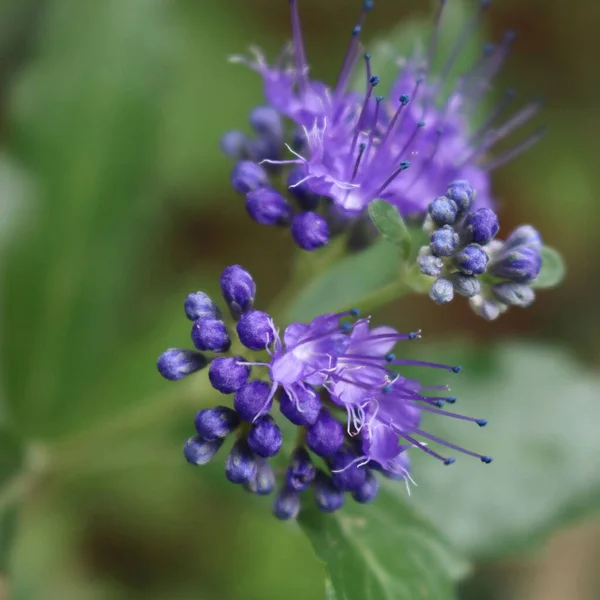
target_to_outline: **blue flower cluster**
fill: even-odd
[[[303,40],[298,0],[290,0],[293,42],[271,66],[256,48],[252,57],[234,56],[231,61],[244,64],[262,76],[267,104],[250,111],[251,136],[237,130],[226,133],[221,142],[223,151],[237,162],[230,177],[233,188],[245,197],[246,208],[251,218],[263,225],[290,227],[296,245],[310,252],[326,244],[333,235],[350,230],[350,241],[370,201],[381,198],[396,206],[403,217],[426,213],[427,203],[448,180],[469,179],[478,189],[478,207],[493,206],[490,181],[492,172],[534,144],[542,134],[541,129],[504,152],[491,156],[496,145],[538,114],[539,103],[534,101],[504,120],[504,114],[515,96],[510,92],[490,113],[480,127],[473,127],[472,114],[476,113],[508,55],[515,33],[508,31],[498,45],[486,44],[471,68],[452,84],[451,75],[463,48],[491,1],[481,0],[479,10],[460,33],[437,75],[432,67],[438,58],[438,43],[446,0],[440,0],[438,16],[425,53],[419,52],[408,58],[398,57],[399,70],[393,81],[383,82],[372,72],[371,55],[360,52],[360,38],[367,15],[374,8],[373,0],[365,0],[355,26],[349,33],[350,42],[334,86],[312,79]],[[350,79],[360,61],[364,66],[364,93],[350,89]],[[387,83],[386,96],[377,93]]]
[[[469,298],[473,311],[489,320],[495,319],[510,306],[527,307],[535,300],[535,293],[531,286],[540,273],[542,262],[541,254],[542,242],[540,234],[530,225],[520,226],[510,234],[506,241],[495,240],[499,228],[499,221],[495,212],[487,208],[472,211],[475,193],[467,181],[457,180],[450,184],[445,195],[432,201],[428,207],[429,213],[423,228],[430,233],[430,244],[421,248],[418,260],[420,272],[434,279],[428,295],[438,304],[450,303],[456,293]]]
[[[260,496],[272,493],[278,485],[270,459],[285,453],[283,475],[272,508],[278,519],[294,519],[300,510],[300,494],[311,488],[318,508],[328,513],[342,507],[347,492],[359,503],[372,502],[378,491],[377,472],[395,479],[410,479],[408,449],[416,448],[450,466],[456,459],[441,454],[431,447],[431,443],[479,458],[484,464],[493,461],[489,456],[477,454],[430,434],[420,425],[423,412],[486,425],[487,421],[443,411],[444,404],[454,404],[456,397],[444,395],[447,385],[428,387],[399,373],[403,366],[423,366],[459,373],[460,367],[400,359],[391,351],[398,341],[418,339],[419,333],[402,334],[390,327],[371,327],[368,318],[360,318],[357,310],[320,315],[309,323],[291,323],[281,335],[270,314],[253,308],[257,288],[250,274],[238,264],[226,268],[221,277],[221,291],[236,324],[237,342],[232,342],[230,330],[216,304],[203,292],[190,293],[185,302],[185,313],[192,322],[191,338],[196,350],[169,348],[158,358],[158,370],[166,379],[179,380],[208,366],[208,377],[214,390],[234,397],[229,406],[221,405],[199,411],[195,420],[196,434],[185,443],[184,455],[191,464],[204,465],[212,459],[230,435],[234,440],[224,466],[227,479]],[[284,433],[295,426],[294,443],[284,446]],[[273,405],[278,405],[280,416],[273,415]],[[251,379],[253,368],[260,374]]]

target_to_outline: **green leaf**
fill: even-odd
[[[453,598],[453,581],[463,576],[467,570],[467,565],[441,536],[405,502],[406,492],[402,483],[383,480],[378,497],[372,505],[367,506],[356,503],[349,498],[345,507],[337,513],[325,514],[313,507],[301,513],[299,523],[311,542],[318,557],[325,563],[328,577],[327,586],[327,597],[348,600],[432,600],[443,600]]]
[[[16,424],[27,434],[42,438],[60,435],[71,409],[84,403],[109,364],[118,359],[118,348],[131,331],[139,275],[148,269],[148,243],[155,230],[159,208],[156,175],[162,111],[162,90],[168,86],[168,57],[172,39],[166,3],[156,0],[85,2],[67,0],[49,3],[40,27],[40,41],[34,57],[19,74],[12,91],[10,125],[12,154],[18,158],[31,176],[38,193],[20,237],[7,250],[2,308],[5,332],[1,344],[6,367],[7,396]]]
[[[547,246],[543,246],[541,251],[542,259],[542,266],[541,271],[538,277],[532,284],[533,289],[546,289],[554,287],[560,284],[564,278],[566,273],[566,267],[563,259],[560,253],[556,250]]]
[[[454,343],[449,347],[432,346],[426,353],[428,359],[464,366],[463,371],[447,380],[459,402],[450,409],[464,415],[489,419],[488,427],[481,429],[472,424],[434,415],[426,415],[425,429],[461,446],[494,457],[494,463],[487,465],[457,452],[449,452],[458,458],[455,464],[447,469],[426,455],[415,452],[412,474],[418,486],[413,489],[411,499],[452,542],[476,559],[489,558],[526,549],[574,517],[596,512],[600,506],[600,471],[597,464],[600,378],[580,367],[572,357],[563,351],[544,345],[509,343],[485,351],[480,347],[464,348]],[[425,379],[421,368],[419,375],[425,382],[443,383],[438,376]]]
[[[313,280],[299,292],[295,300],[289,308],[286,315],[289,320],[302,321],[309,320],[326,312],[360,305],[360,300],[372,292],[397,279],[399,275],[397,254],[390,252],[390,246],[385,242],[381,242],[374,245],[367,250],[358,254],[347,256],[335,264],[332,268]]]
[[[411,236],[397,208],[384,200],[374,200],[369,203],[368,209],[370,218],[375,226],[384,238],[388,241],[399,247],[401,253],[401,257],[405,260],[409,257],[411,248]]]
[[[0,573],[5,573],[7,569],[10,551],[15,532],[17,519],[17,507],[18,497],[22,487],[20,477],[23,468],[24,456],[22,444],[18,436],[4,426],[0,426]]]

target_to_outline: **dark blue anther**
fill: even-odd
[[[491,464],[489,463],[493,462],[493,458],[490,456],[482,456],[481,459],[482,462],[486,464]]]
[[[370,78],[370,82],[372,86],[372,87],[376,87],[379,84],[380,80],[379,76],[375,75],[374,75]]]
[[[387,353],[389,354],[386,354],[385,359],[387,362],[393,362],[396,358],[395,354],[391,353]]]
[[[400,164],[400,168],[403,170],[405,170],[409,168],[411,164],[410,161],[402,161]]]
[[[453,464],[456,460],[457,459],[451,457],[446,459],[443,462],[444,465],[449,465]]]
[[[373,56],[369,53],[365,53],[364,56],[365,61],[369,61],[372,57]],[[359,29],[360,31],[360,28]]]
[[[444,401],[442,400],[437,400],[435,403],[437,407],[442,408],[444,405]]]
[[[353,324],[345,322],[340,325],[340,329],[344,332],[346,333],[351,331],[353,326],[351,325]]]
[[[360,314],[360,309],[356,308],[354,308],[350,310],[350,312],[351,316],[356,317],[358,317]]]
[[[364,4],[363,5],[363,9],[366,13],[367,12],[373,9],[374,5],[374,0],[365,0]]]
[[[361,31],[361,27],[358,25],[353,28],[352,33],[353,36],[357,36],[360,32]]]
[[[424,127],[425,125],[425,121],[422,120],[418,122],[417,126],[420,128]]]
[[[478,426],[483,427],[487,425],[488,423],[489,422],[485,419],[481,419],[474,421],[476,422]]]
[[[377,95],[375,99],[377,103],[381,103],[384,99],[384,96],[380,95],[378,97]]]
[[[462,371],[462,367],[460,366],[455,366],[451,368],[451,371],[454,373],[460,373]]]
[[[408,104],[410,100],[410,96],[406,94],[402,94],[399,98],[400,103],[404,106],[405,106]]]
[[[418,333],[414,332],[410,332],[408,336],[408,339],[411,340],[417,339],[419,337]]]
[[[453,396],[445,398],[445,401],[450,404],[454,404],[457,400],[457,398],[456,396]]]
[[[389,384],[387,384],[382,388],[382,392],[386,394],[388,394],[392,392],[393,388],[393,386]]]

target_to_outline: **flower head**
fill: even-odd
[[[271,111],[290,122],[294,133],[283,152],[283,128],[275,116],[265,119],[269,126],[258,127],[251,114],[251,123],[259,138],[241,143],[245,136],[240,132],[228,132],[222,144],[229,155],[242,160],[234,170],[233,185],[237,191],[247,190],[249,204],[254,206],[256,196],[274,198],[271,193],[250,187],[265,186],[263,171],[250,171],[248,161],[261,164],[267,169],[291,168],[288,179],[288,194],[297,199],[297,212],[310,211],[313,216],[301,220],[297,214],[291,221],[294,240],[304,250],[314,250],[328,242],[330,234],[316,212],[320,207],[329,217],[348,226],[362,214],[371,200],[384,199],[397,207],[403,216],[421,215],[426,211],[430,199],[447,181],[469,179],[478,189],[478,207],[490,207],[493,203],[490,180],[491,172],[532,145],[541,136],[539,131],[504,153],[491,158],[493,147],[535,115],[539,108],[538,103],[532,103],[503,122],[501,118],[515,95],[510,91],[478,128],[472,121],[472,116],[508,55],[515,34],[509,31],[497,46],[487,44],[472,68],[453,81],[450,76],[463,47],[491,2],[483,0],[478,11],[457,37],[456,43],[438,74],[433,72],[445,0],[441,0],[436,22],[425,53],[417,53],[407,59],[398,57],[399,70],[395,80],[383,82],[372,70],[370,53],[361,56],[359,40],[367,17],[375,2],[365,0],[351,37],[336,83],[331,85],[312,79],[301,29],[298,0],[290,0],[293,43],[270,65],[259,50],[252,49],[253,57],[234,56],[232,60],[247,65],[263,78],[265,96]],[[251,217],[263,224],[288,224],[290,219],[280,194],[278,216],[265,218],[263,211],[249,209]],[[351,77],[362,61],[364,72],[364,88],[362,92],[350,89]],[[264,155],[256,150],[265,147]]]
[[[196,434],[185,443],[184,455],[191,464],[202,465],[213,459],[228,437],[235,436],[235,442],[226,459],[225,475],[231,481],[258,495],[268,495],[277,487],[275,474],[269,460],[282,453],[285,438],[293,425],[298,429],[295,446],[288,446],[287,468],[274,502],[273,513],[280,519],[294,519],[300,509],[300,494],[312,488],[318,508],[330,513],[343,505],[347,492],[359,503],[372,502],[378,491],[377,472],[392,478],[410,479],[407,451],[416,448],[448,465],[455,459],[432,448],[431,444],[480,458],[485,464],[492,460],[427,433],[422,424],[423,413],[431,413],[486,425],[485,421],[442,410],[445,403],[453,404],[456,398],[442,394],[447,386],[426,387],[416,380],[403,377],[399,372],[407,365],[435,368],[457,373],[461,368],[431,363],[400,359],[392,351],[399,342],[419,339],[420,332],[403,334],[390,327],[371,327],[369,318],[360,318],[357,310],[322,315],[307,323],[292,323],[283,331],[283,337],[269,313],[252,308],[257,289],[250,274],[239,265],[226,268],[221,279],[223,295],[237,323],[238,341],[234,341],[228,324],[215,318],[221,314],[209,297],[199,292],[193,295],[197,302],[186,301],[186,314],[192,318],[210,308],[211,318],[202,316],[194,321],[193,330],[202,333],[208,319],[209,339],[213,337],[214,322],[219,321],[219,335],[226,335],[233,350],[221,345],[208,348],[210,352],[229,354],[212,358],[197,352],[170,348],[158,358],[158,369],[167,379],[182,379],[210,363],[209,380],[214,388],[225,395],[233,394],[232,406],[217,406],[200,410],[195,417]],[[517,231],[511,242],[517,247],[532,240],[527,231]],[[317,456],[328,470],[318,469],[313,459]],[[278,405],[282,417],[276,419],[271,408]]]
[[[433,279],[429,295],[438,305],[450,302],[456,293],[469,298],[472,309],[479,315],[489,320],[494,320],[510,306],[528,307],[535,299],[535,293],[532,287],[541,270],[543,244],[539,232],[530,225],[523,225],[514,230],[505,241],[494,239],[499,230],[499,219],[493,210],[487,208],[471,211],[476,195],[467,181],[455,181],[449,185],[446,195],[434,199],[429,206],[429,215],[423,227],[430,234],[430,244],[421,248],[418,260],[419,268],[422,274]]]

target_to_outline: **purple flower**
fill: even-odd
[[[534,116],[539,109],[538,103],[532,103],[503,122],[499,120],[513,95],[506,96],[478,128],[471,120],[508,54],[514,35],[510,31],[496,48],[488,45],[470,70],[461,76],[447,94],[449,78],[465,39],[471,34],[471,22],[462,33],[458,31],[456,46],[437,74],[433,72],[444,2],[440,2],[440,10],[426,52],[397,62],[402,65],[395,79],[389,82],[387,97],[376,94],[381,79],[372,71],[370,54],[364,54],[365,89],[362,93],[349,89],[349,82],[360,61],[360,36],[366,16],[374,4],[365,1],[357,24],[351,31],[350,42],[334,86],[312,79],[303,40],[299,12],[299,0],[290,0],[293,42],[271,66],[256,48],[251,57],[234,56],[231,61],[246,64],[263,78],[265,98],[272,109],[292,122],[297,142],[287,145],[289,153],[286,161],[263,154],[264,164],[282,167],[292,164],[294,174],[289,181],[291,194],[298,197],[300,210],[314,210],[313,201],[321,196],[330,199],[339,214],[351,220],[363,213],[371,199],[383,198],[397,207],[403,215],[424,214],[431,200],[448,181],[469,181],[478,190],[476,205],[485,207],[493,204],[490,179],[491,172],[531,146],[540,137],[540,132],[495,157],[489,155],[495,145]],[[472,191],[457,186],[448,193],[460,212],[469,209],[463,202],[472,203]],[[300,247],[313,250],[313,243],[303,244],[296,233],[295,238]],[[229,133],[227,147],[238,139]],[[481,12],[487,8],[488,2],[481,2]],[[450,214],[441,218],[450,223]]]
[[[223,295],[237,324],[238,340],[232,342],[263,354],[264,360],[234,356],[213,358],[209,370],[209,380],[214,388],[225,396],[234,393],[232,407],[224,405],[200,409],[195,418],[196,436],[189,439],[184,448],[185,458],[192,464],[203,465],[211,461],[227,437],[233,434],[236,438],[225,462],[225,473],[228,480],[257,495],[268,495],[276,488],[276,475],[268,459],[282,452],[285,428],[279,426],[271,412],[273,404],[279,403],[280,413],[299,429],[284,474],[284,484],[275,498],[272,511],[280,519],[296,518],[300,507],[300,494],[312,489],[319,509],[327,513],[340,509],[349,493],[356,502],[369,503],[375,498],[378,488],[377,472],[394,479],[409,480],[408,449],[418,449],[448,464],[454,461],[453,457],[440,454],[436,447],[449,448],[490,462],[492,458],[472,452],[429,433],[421,425],[421,415],[426,412],[485,425],[485,421],[444,411],[442,407],[455,401],[453,397],[435,394],[446,386],[424,387],[418,380],[404,378],[399,372],[404,365],[436,368],[457,373],[461,368],[431,363],[399,359],[392,351],[398,342],[418,339],[419,332],[403,334],[388,326],[371,328],[369,318],[359,318],[358,310],[324,314],[307,323],[291,323],[281,335],[270,314],[251,308],[257,291],[251,275],[239,266],[226,268],[221,278]],[[186,376],[207,363],[208,359],[196,352],[169,349],[158,361],[162,373],[174,379]],[[211,339],[227,329],[224,321],[204,316],[195,321],[194,328]],[[214,313],[218,310],[206,294],[198,292],[191,296],[189,316],[203,315],[207,307]],[[497,283],[495,296],[520,304],[527,302],[527,293],[520,289]],[[526,248],[535,248],[533,232],[529,230],[520,232],[512,252],[527,243]],[[251,366],[256,366],[254,379],[248,380]],[[318,461],[326,470],[316,468],[315,457],[321,457]]]

